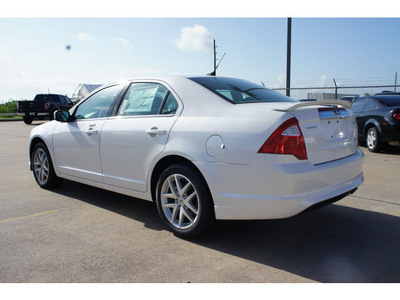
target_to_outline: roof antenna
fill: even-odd
[[[219,66],[219,65],[222,61],[222,60],[224,57],[226,53],[226,51],[223,55],[221,59],[217,65],[216,63],[217,59],[216,54],[217,56],[216,48],[217,48],[216,46],[215,39],[213,40],[214,46],[214,68],[213,72],[212,72],[206,75],[216,76],[216,71]]]

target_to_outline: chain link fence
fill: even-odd
[[[323,86],[307,86],[303,83],[293,83],[293,87],[290,88],[290,97],[297,100],[309,99],[324,100],[331,100],[346,96],[352,96],[359,97],[381,93],[386,91],[395,92],[400,92],[400,88],[397,84],[397,79],[393,84],[393,79],[390,83],[386,81],[386,82],[373,83],[369,82],[354,84],[354,82],[343,83],[343,82],[337,83],[334,79],[332,86],[325,85]],[[271,89],[286,95],[286,87],[272,87]]]

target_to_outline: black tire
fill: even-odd
[[[49,119],[50,121],[54,120],[54,112],[60,109],[57,107],[53,109],[49,112]]]
[[[378,131],[376,127],[371,127],[368,131],[366,135],[366,145],[369,151],[372,152],[378,152],[381,150],[382,146],[382,144],[379,137]]]
[[[23,119],[24,123],[28,125],[32,123],[33,119],[34,118],[24,116]]]
[[[58,177],[55,173],[52,161],[51,162],[51,157],[47,148],[44,143],[40,142],[35,145],[32,152],[31,161],[34,178],[40,187],[46,189],[52,189],[59,186],[63,181],[63,179]]]
[[[158,180],[156,188],[156,202],[159,215],[162,220],[175,235],[184,238],[190,238],[201,235],[211,228],[215,221],[214,207],[211,195],[207,186],[201,175],[184,165],[172,165],[162,172]]]

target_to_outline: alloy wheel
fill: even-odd
[[[166,178],[162,185],[160,198],[161,202],[162,210],[166,218],[173,227],[182,230],[186,230],[192,228],[198,220],[201,207],[196,189],[193,183],[186,177],[180,174],[173,174]]]
[[[376,132],[373,130],[369,130],[367,137],[367,144],[369,149],[374,149],[376,147],[377,139]]]
[[[49,176],[49,161],[47,156],[44,150],[40,148],[38,148],[35,153],[34,156],[34,173],[37,180],[40,185],[44,185],[47,183]]]

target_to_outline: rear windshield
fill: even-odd
[[[59,102],[58,97],[57,95],[45,94],[40,94],[35,97],[34,101],[51,102]]]
[[[378,101],[385,106],[389,107],[393,107],[400,106],[400,96],[396,96],[394,95],[392,96],[386,96],[380,97],[379,96]]]
[[[206,88],[228,101],[235,104],[266,102],[297,102],[297,101],[262,86],[245,80],[232,78],[218,77],[190,77],[188,78]]]

